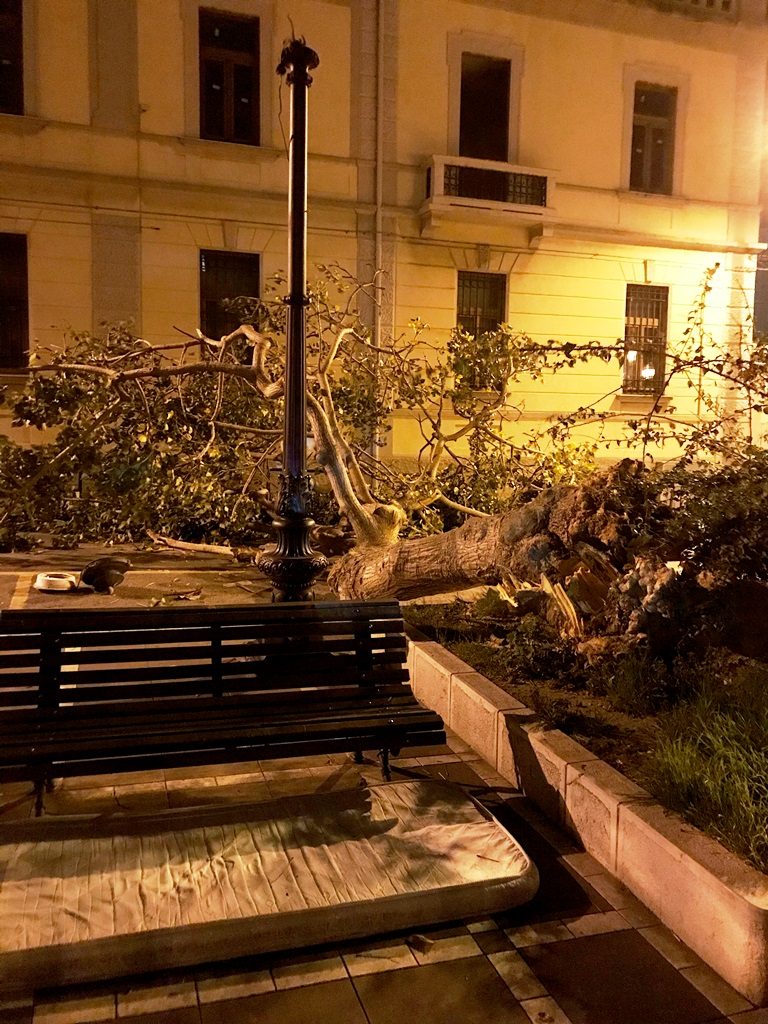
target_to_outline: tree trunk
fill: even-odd
[[[525,505],[496,516],[470,520],[460,527],[442,534],[402,541],[388,547],[361,544],[331,567],[328,584],[343,599],[370,599],[384,597],[407,599],[479,585],[502,583],[511,577],[538,582],[542,573],[561,577],[561,565],[584,543],[600,551],[619,569],[624,563],[641,492],[637,484],[643,468],[628,459],[580,487],[562,486],[550,488]]]

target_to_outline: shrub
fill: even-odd
[[[569,642],[537,616],[527,615],[512,623],[506,635],[505,650],[509,673],[512,678],[523,679],[543,679],[563,676],[569,672],[575,663],[575,655]]]

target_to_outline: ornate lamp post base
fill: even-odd
[[[274,550],[264,553],[256,562],[257,568],[269,578],[273,586],[273,600],[278,602],[289,601],[306,601],[311,599],[311,585],[328,564],[328,559],[322,554],[312,550],[309,540],[309,533],[314,521],[302,515],[276,517],[273,522],[279,538]]]

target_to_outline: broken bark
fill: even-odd
[[[524,506],[496,516],[472,520],[447,533],[401,541],[386,547],[363,543],[335,563],[329,575],[329,585],[342,599],[368,599],[384,597],[407,599],[479,585],[505,583],[512,578],[538,583],[544,573],[551,582],[564,582],[561,566],[584,544],[597,551],[601,559],[616,571],[624,565],[642,495],[638,485],[643,469],[638,463],[626,460],[582,486],[556,486],[545,491]]]

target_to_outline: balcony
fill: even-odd
[[[419,211],[422,222],[422,231],[427,231],[444,220],[481,221],[490,215],[496,221],[507,219],[520,223],[539,223],[551,212],[555,181],[551,171],[523,167],[499,162],[458,157],[434,156],[426,170],[426,199]]]
[[[655,8],[663,12],[675,12],[700,18],[734,21],[739,19],[740,7],[739,0],[646,0],[647,5]]]

